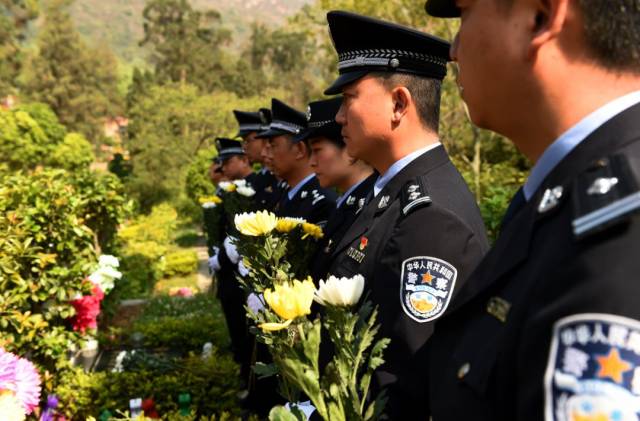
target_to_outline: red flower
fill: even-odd
[[[92,291],[92,295],[84,296],[71,302],[76,311],[76,314],[73,321],[73,330],[85,333],[87,328],[96,329],[97,327],[97,318],[100,313],[100,304],[104,296],[103,291],[95,284]]]

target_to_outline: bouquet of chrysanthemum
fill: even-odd
[[[40,377],[36,368],[30,361],[19,357],[0,348],[0,415],[2,415],[2,420],[11,421],[16,421],[23,420],[38,406],[40,397]]]
[[[367,401],[369,386],[374,370],[383,363],[383,352],[388,344],[388,339],[376,339],[379,327],[376,323],[377,312],[367,301],[357,309],[364,287],[364,278],[359,275],[352,278],[329,278],[327,282],[321,281],[317,291],[310,279],[277,285],[272,289],[265,290],[264,298],[268,306],[262,313],[263,322],[259,324],[261,340],[269,346],[274,361],[273,365],[256,364],[256,371],[264,375],[278,373],[281,377],[285,396],[292,402],[297,400],[298,392],[303,392],[310,399],[319,415],[326,420],[336,421],[357,420],[375,420],[382,414],[384,403],[383,395]],[[334,353],[326,367],[321,367],[319,362],[321,338],[321,329],[327,329]],[[313,321],[308,321],[312,299],[326,308],[324,314]],[[277,406],[272,412],[272,418],[276,419],[285,409]],[[293,409],[297,416],[302,416]]]
[[[231,182],[221,182],[219,185],[223,190],[222,194],[224,211],[228,219],[231,223],[231,228],[234,228],[232,223],[236,214],[247,212],[254,210],[255,204],[253,197],[256,192],[247,181],[243,179],[239,179]]]
[[[309,260],[323,235],[322,229],[318,226],[299,218],[277,218],[273,213],[266,211],[237,214],[235,220],[235,225],[239,235],[235,242],[239,254],[243,256],[243,264],[249,271],[249,275],[243,281],[246,288],[252,292],[261,292],[279,283],[297,278],[302,279],[308,275]]]

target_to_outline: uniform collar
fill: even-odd
[[[368,177],[365,177],[365,178],[356,183],[349,188],[343,195],[339,197],[336,203],[336,208],[340,208],[341,206],[348,197],[361,185],[366,181]]]
[[[531,199],[545,179],[559,163],[575,148],[585,139],[601,126],[612,118],[636,104],[640,103],[640,91],[636,91],[618,98],[608,103],[585,117],[579,122],[563,134],[548,147],[534,166],[523,188],[524,195],[527,201]]]
[[[306,177],[294,187],[290,188],[287,194],[289,200],[293,200],[295,196],[302,188],[307,183],[312,179],[315,177],[315,173],[312,173]]]
[[[376,197],[391,180],[397,174],[408,165],[420,156],[429,151],[441,145],[440,141],[417,150],[409,154],[392,164],[386,172],[377,179],[374,186],[374,197]]]

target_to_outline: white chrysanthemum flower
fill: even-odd
[[[335,306],[352,306],[358,303],[363,292],[364,288],[364,277],[359,274],[351,278],[337,278],[331,275],[327,281],[320,280],[320,284],[315,294],[314,299],[316,302],[324,306],[330,305]]]
[[[256,192],[252,187],[248,186],[238,186],[236,191],[241,195],[246,197],[250,197],[254,196]]]
[[[238,187],[243,187],[247,186],[247,181],[243,179],[236,179],[238,180],[233,180],[233,183]]]
[[[99,263],[98,261],[99,266],[108,266],[116,268],[119,267],[119,261],[115,256],[109,255],[101,255],[99,258]]]
[[[202,205],[202,207],[206,209],[210,208],[214,208],[217,207],[217,204],[213,202],[204,202]]]

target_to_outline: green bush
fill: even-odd
[[[204,359],[197,355],[178,361],[174,369],[162,373],[152,370],[145,370],[129,372],[107,372],[86,373],[79,369],[65,371],[56,392],[60,399],[59,407],[63,415],[75,419],[85,419],[90,416],[97,418],[102,411],[107,409],[114,414],[128,409],[130,399],[139,397],[143,399],[153,398],[159,413],[166,416],[170,412],[179,410],[178,395],[182,393],[190,393],[192,398],[192,408],[198,416],[203,415],[208,416],[224,412],[235,414],[237,406],[236,395],[240,388],[238,372],[238,368],[230,356],[222,355],[215,351],[209,358]]]
[[[177,225],[177,213],[169,204],[164,204],[154,207],[149,215],[141,215],[128,223],[117,233],[121,244],[120,253],[122,257],[122,268],[123,277],[117,284],[112,295],[122,298],[140,298],[149,296],[156,281],[162,277],[166,267],[166,255],[170,249],[173,232]]]
[[[197,253],[191,250],[176,250],[166,254],[165,259],[165,266],[163,276],[166,277],[185,275],[191,274],[197,270],[198,262],[198,258]]]
[[[163,245],[169,244],[171,240],[171,235],[175,229],[177,224],[177,212],[170,205],[165,203],[154,207],[149,215],[141,215],[133,221],[122,228],[119,233],[119,237],[129,245],[138,242],[154,242]]]
[[[18,172],[0,179],[0,316],[0,346],[20,355],[26,355],[44,370],[52,371],[66,365],[66,353],[70,344],[77,342],[78,337],[70,328],[69,318],[75,314],[69,302],[75,295],[89,292],[90,283],[82,283],[96,262],[96,250],[102,229],[114,230],[123,214],[122,208],[124,201],[115,190],[110,198],[102,193],[105,179],[95,174],[71,174],[63,170],[46,169],[28,173]],[[47,388],[51,386],[51,377],[45,376]]]
[[[201,350],[203,345],[207,342],[211,342],[219,348],[226,348],[229,344],[229,340],[225,321],[218,301],[212,297],[205,294],[198,294],[190,298],[161,296],[153,299],[148,303],[140,316],[133,324],[130,333],[138,332],[143,334],[143,342],[146,347],[154,348],[163,347],[191,350]]]

